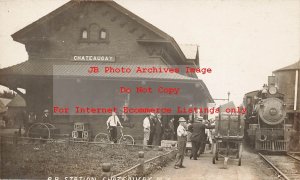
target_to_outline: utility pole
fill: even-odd
[[[212,100],[221,100],[226,101],[226,99],[228,103],[230,99],[230,92],[228,90],[227,95],[228,96],[227,99],[223,98],[216,98]]]

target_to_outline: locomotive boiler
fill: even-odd
[[[244,104],[247,111],[245,118],[245,139],[248,144],[257,150],[262,151],[270,151],[274,152],[287,151],[289,139],[289,134],[291,130],[291,124],[286,123],[286,113],[284,101],[284,95],[280,93],[275,85],[274,81],[275,77],[270,75],[268,85],[265,84],[261,90],[253,91],[245,94],[244,99]]]

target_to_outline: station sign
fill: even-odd
[[[72,57],[72,61],[78,61],[82,62],[89,61],[107,62],[115,62],[116,58],[115,56],[105,55],[75,55],[73,56]]]

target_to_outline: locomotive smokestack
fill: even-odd
[[[275,76],[268,76],[268,86],[270,87],[271,86],[275,86]]]

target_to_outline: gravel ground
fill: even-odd
[[[102,174],[102,163],[112,162],[112,170],[113,174],[121,172],[138,163],[138,151],[143,150],[142,147],[137,147],[113,145],[103,145],[73,143],[69,144],[49,144],[23,145],[1,144],[1,179],[6,178],[17,179],[21,178],[32,179],[44,179],[50,176],[63,177],[75,176],[76,177],[100,177]],[[145,159],[149,159],[166,152],[160,151],[156,151],[149,149],[151,150],[144,150],[145,153]]]
[[[224,167],[222,158],[219,159],[216,164],[212,164],[212,155],[208,151],[197,160],[191,160],[186,156],[183,163],[186,168],[177,169],[173,169],[174,163],[158,172],[152,175],[152,180],[203,180],[269,180],[278,179],[274,171],[265,164],[256,153],[244,149],[242,160],[242,166],[238,166],[238,162],[231,159],[228,161],[228,165],[226,169]]]

